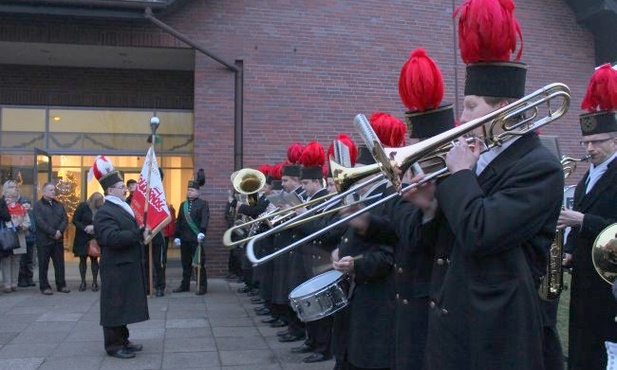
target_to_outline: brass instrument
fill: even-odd
[[[250,228],[251,225],[258,223],[271,223],[269,219],[275,219],[275,224],[279,225],[289,219],[296,209],[309,206],[309,205],[329,199],[337,195],[335,194],[329,194],[322,197],[313,199],[307,202],[281,210],[277,209],[270,212],[265,212],[257,218],[246,222],[242,224],[233,226],[233,227],[226,230],[223,236],[223,243],[226,247],[231,248],[237,245],[248,242],[254,235],[248,237],[237,241],[232,241],[231,237],[235,232],[237,228]],[[278,220],[279,217],[283,217],[283,220]]]
[[[551,301],[558,299],[564,287],[564,282],[563,278],[564,270],[562,263],[564,254],[565,234],[565,228],[556,230],[555,237],[550,247],[546,272],[546,275],[542,277],[541,283],[538,292],[542,300]],[[588,155],[580,159],[563,156],[561,162],[564,172],[564,179],[566,179],[575,172],[578,162],[585,161],[591,157]],[[570,208],[564,195],[564,200],[563,209]],[[564,193],[569,188],[567,187],[564,189]]]
[[[247,196],[247,203],[252,206],[257,204],[259,191],[262,190],[266,183],[266,179],[264,174],[257,170],[246,168],[233,173],[231,178],[234,189],[240,194]]]
[[[292,219],[250,240],[246,250],[248,259],[256,265],[266,262],[271,259],[309,241],[349,220],[382,204],[390,199],[436,178],[447,174],[447,167],[440,168],[426,176],[420,182],[408,185],[404,189],[400,189],[401,180],[394,168],[399,167],[403,173],[411,166],[416,163],[420,163],[428,158],[435,158],[434,154],[443,152],[453,145],[453,140],[471,133],[476,129],[488,126],[483,139],[486,151],[511,139],[524,135],[537,129],[563,116],[568,110],[570,103],[570,90],[566,85],[559,83],[552,83],[516,101],[477,119],[473,120],[418,143],[402,148],[394,148],[387,154],[365,116],[361,114],[357,115],[353,120],[381,170],[382,176],[373,177],[369,183],[381,180],[385,177],[396,187],[400,190],[375,202],[323,228],[319,231],[303,238],[269,255],[257,258],[254,253],[254,243],[258,240],[278,231],[289,223],[297,222],[308,217],[307,212]],[[547,115],[537,120],[540,106],[545,103],[548,107]],[[554,99],[560,101],[555,112],[551,108],[551,103]],[[352,188],[368,185],[368,181]],[[498,124],[501,132],[495,132]]]
[[[595,268],[600,277],[608,283],[611,284],[617,279],[617,222],[605,228],[600,234],[599,234],[594,242],[592,249],[592,261]]]

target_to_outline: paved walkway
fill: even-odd
[[[278,330],[261,323],[261,317],[255,316],[252,304],[245,294],[235,293],[241,285],[221,279],[209,279],[208,295],[194,296],[194,284],[191,293],[170,293],[171,289],[179,285],[181,272],[178,267],[168,268],[168,291],[165,297],[148,299],[151,320],[130,326],[131,340],[144,345],[144,350],[133,359],[123,360],[107,356],[104,351],[102,330],[99,324],[99,294],[89,291],[77,292],[79,281],[76,263],[67,263],[67,279],[71,294],[54,293],[54,296],[43,296],[37,288],[22,288],[16,293],[0,293],[0,370],[104,370],[209,369],[292,370],[299,369],[330,370],[335,365],[333,361],[307,365],[301,361],[306,355],[292,355],[289,349],[302,343],[279,343],[276,336]],[[53,285],[53,270],[48,274]]]

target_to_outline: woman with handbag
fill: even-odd
[[[19,197],[18,184],[13,180],[7,180],[3,186],[3,197],[0,203],[0,209],[5,207],[8,215],[8,220],[3,215],[2,220],[7,228],[15,228],[17,231],[17,235],[19,243],[19,247],[11,250],[6,250],[1,252],[0,268],[2,272],[4,287],[3,292],[8,293],[17,291],[20,258],[27,250],[25,237],[29,230],[31,225],[27,210],[18,201]]]
[[[86,201],[79,204],[74,213],[72,222],[76,228],[73,246],[73,252],[75,257],[79,257],[79,269],[81,280],[79,291],[85,291],[87,286],[86,282],[87,262],[88,257],[90,258],[92,275],[92,291],[97,292],[99,289],[97,281],[99,269],[98,257],[100,256],[100,250],[96,254],[93,248],[99,247],[94,238],[94,230],[93,221],[96,211],[104,204],[104,198],[101,193],[95,192]]]

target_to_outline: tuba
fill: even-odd
[[[566,236],[565,229],[558,229],[549,250],[549,257],[546,271],[546,275],[542,278],[538,293],[543,300],[550,301],[558,299],[564,287],[563,278],[564,269],[562,263],[564,252],[564,247]],[[562,157],[561,162],[564,172],[564,180],[568,178],[576,170],[577,164],[582,161],[586,161],[590,156],[588,155],[580,159],[576,159],[564,156]],[[571,188],[567,186],[564,190],[564,198],[563,209],[570,208],[569,200],[565,192]]]
[[[258,201],[258,196],[259,192],[266,185],[266,179],[264,174],[257,170],[246,168],[233,173],[231,178],[234,189],[240,194],[247,196],[247,203],[250,205],[256,205]]]

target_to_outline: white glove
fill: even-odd
[[[199,233],[197,236],[198,241],[202,241],[205,237],[206,236],[202,233]]]
[[[175,246],[180,246],[181,244],[181,240],[179,238],[175,238],[173,242]]]

